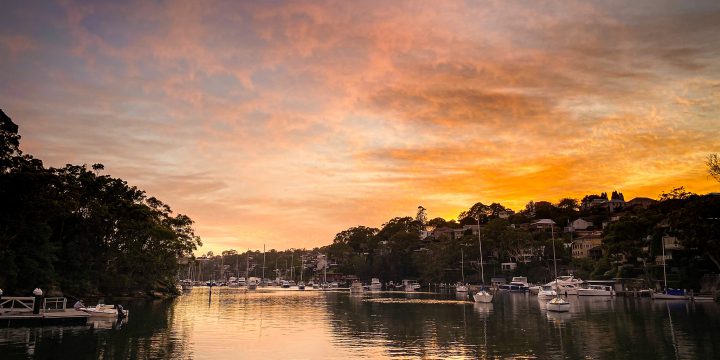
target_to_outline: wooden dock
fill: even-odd
[[[35,299],[32,297],[3,297],[0,301],[0,326],[5,327],[28,326],[67,325],[85,325],[90,315],[84,312],[66,308],[66,298],[44,298],[40,307],[38,313],[34,313],[35,305]]]

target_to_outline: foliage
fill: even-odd
[[[708,172],[710,176],[711,176],[719,182],[720,182],[720,156],[719,158],[717,154],[711,154],[707,156],[706,164],[708,167]]]
[[[95,164],[90,171],[87,166],[67,165],[62,168],[44,168],[42,162],[22,153],[19,149],[18,127],[4,114],[0,112],[2,146],[0,152],[0,260],[4,270],[0,275],[0,286],[9,293],[29,291],[36,287],[61,290],[66,293],[79,295],[91,293],[120,294],[161,289],[172,289],[179,258],[191,255],[200,243],[200,239],[194,235],[191,218],[181,214],[173,215],[170,207],[120,179],[95,173],[105,168],[100,164]]]

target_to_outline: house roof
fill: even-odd
[[[542,224],[543,225],[548,225],[552,224],[552,225],[556,224],[553,220],[549,219],[541,219],[537,221],[532,223],[534,225]]]

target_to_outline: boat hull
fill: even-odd
[[[473,298],[475,302],[482,303],[488,303],[492,302],[493,296],[493,295],[485,291],[481,291],[473,295]]]
[[[558,302],[558,303],[551,301],[550,300],[547,304],[547,309],[548,311],[559,312],[567,312],[569,311],[571,306],[569,302]]]

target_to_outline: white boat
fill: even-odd
[[[403,291],[410,292],[416,291],[420,290],[421,286],[420,285],[417,281],[413,280],[402,280],[402,287]]]
[[[130,311],[122,309],[122,307],[117,305],[111,305],[99,304],[94,307],[84,307],[77,309],[89,314],[91,317],[95,317],[118,318],[118,307],[122,310],[123,316],[127,317]]]
[[[473,298],[475,302],[482,303],[491,303],[493,299],[493,295],[486,290],[484,286],[484,267],[482,251],[482,246],[480,228],[480,218],[478,216],[478,232],[479,254],[481,274],[481,284],[480,289],[477,293],[473,294]]]
[[[538,299],[543,300],[551,299],[552,298],[557,297],[557,293],[551,286],[543,285],[544,286],[540,286],[540,289],[538,293]]]
[[[284,281],[281,281],[281,288],[289,288],[290,286],[290,282],[286,280],[282,280]]]
[[[378,291],[382,290],[382,284],[378,278],[372,278],[371,280],[370,287],[370,291]]]
[[[334,282],[336,281],[332,282],[329,285],[330,288],[338,288],[339,286],[338,282]]]
[[[180,285],[182,290],[191,290],[193,287],[193,281],[189,279],[185,279],[180,281]]]
[[[468,289],[467,285],[465,284],[464,273],[464,253],[462,247],[461,249],[461,274],[462,282],[460,282],[456,283],[455,289],[457,293],[467,293]]]
[[[503,284],[499,286],[499,290],[503,291],[518,292],[527,292],[530,288],[526,277],[513,277],[511,282],[508,284]]]
[[[305,289],[305,285],[304,282],[300,281],[297,286],[299,290],[303,290]]]
[[[227,286],[230,287],[239,287],[239,285],[238,281],[236,277],[230,277],[228,280]]]
[[[588,288],[581,288],[577,289],[578,296],[614,296],[615,292],[611,286],[607,285],[588,285]]]
[[[556,297],[551,300],[547,302],[547,311],[562,312],[567,312],[570,310],[571,304],[565,300],[559,297]]]
[[[247,290],[256,290],[258,285],[258,280],[255,279],[251,277],[247,284]]]
[[[549,311],[562,312],[568,312],[571,306],[569,302],[557,296],[551,300],[547,304],[547,310]],[[551,224],[551,230],[553,254],[553,258],[555,274],[555,285],[557,290],[559,284],[557,274],[557,264],[555,248],[554,229],[552,220],[550,220]]]
[[[364,291],[363,287],[361,282],[357,281],[356,281],[352,283],[350,287],[350,293],[353,294],[362,294]]]

